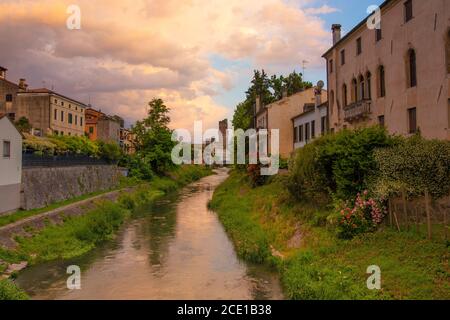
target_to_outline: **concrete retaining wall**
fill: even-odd
[[[80,196],[89,193],[106,190],[117,186],[122,175],[116,165],[93,165],[91,166],[54,167],[46,168],[42,167],[36,168],[24,168],[22,172],[22,182],[21,207],[26,210],[41,208],[53,203]]]

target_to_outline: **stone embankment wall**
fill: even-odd
[[[94,192],[107,190],[117,186],[122,175],[118,167],[114,165],[93,165],[89,166],[51,167],[24,168],[22,172],[22,181],[21,204],[22,209],[27,210],[44,207],[50,204]]]

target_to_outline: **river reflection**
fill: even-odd
[[[218,169],[216,175],[207,177],[183,189],[180,193],[168,196],[142,211],[139,217],[128,223],[118,235],[116,239],[94,250],[85,256],[69,261],[48,263],[30,268],[21,273],[16,282],[35,299],[283,299],[277,276],[263,267],[247,264],[237,258],[233,247],[215,213],[208,210],[207,205],[212,196],[215,187],[227,177],[227,169]],[[70,265],[78,265],[82,269],[81,290],[68,290],[66,286],[66,268]]]

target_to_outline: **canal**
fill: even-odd
[[[202,179],[186,187],[177,193],[166,197],[139,213],[138,217],[127,223],[113,240],[93,250],[84,256],[68,261],[59,261],[37,265],[29,268],[20,273],[17,282],[33,299],[283,299],[282,293],[277,275],[263,266],[246,263],[238,258],[231,243],[215,213],[207,209],[207,204],[216,188],[227,176],[227,169],[218,169],[216,174]],[[70,276],[66,271],[69,265],[78,265],[81,270],[81,290],[67,290],[66,280]]]

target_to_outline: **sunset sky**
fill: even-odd
[[[124,116],[128,125],[144,116],[147,102],[154,97],[161,97],[171,109],[172,127],[191,129],[195,120],[204,120],[204,127],[217,127],[217,121],[227,117],[231,120],[235,105],[243,99],[253,70],[263,68],[270,74],[286,74],[293,70],[302,71],[302,60],[308,60],[305,79],[309,81],[325,80],[325,63],[321,56],[331,45],[331,23],[341,23],[345,33],[366,16],[366,8],[372,4],[381,4],[381,0],[152,0],[13,0],[0,0],[0,66],[8,68],[8,79],[15,82],[24,76],[31,88],[46,87],[86,103],[91,102],[92,106],[104,112]],[[81,30],[66,29],[67,7],[76,3],[81,9]]]

